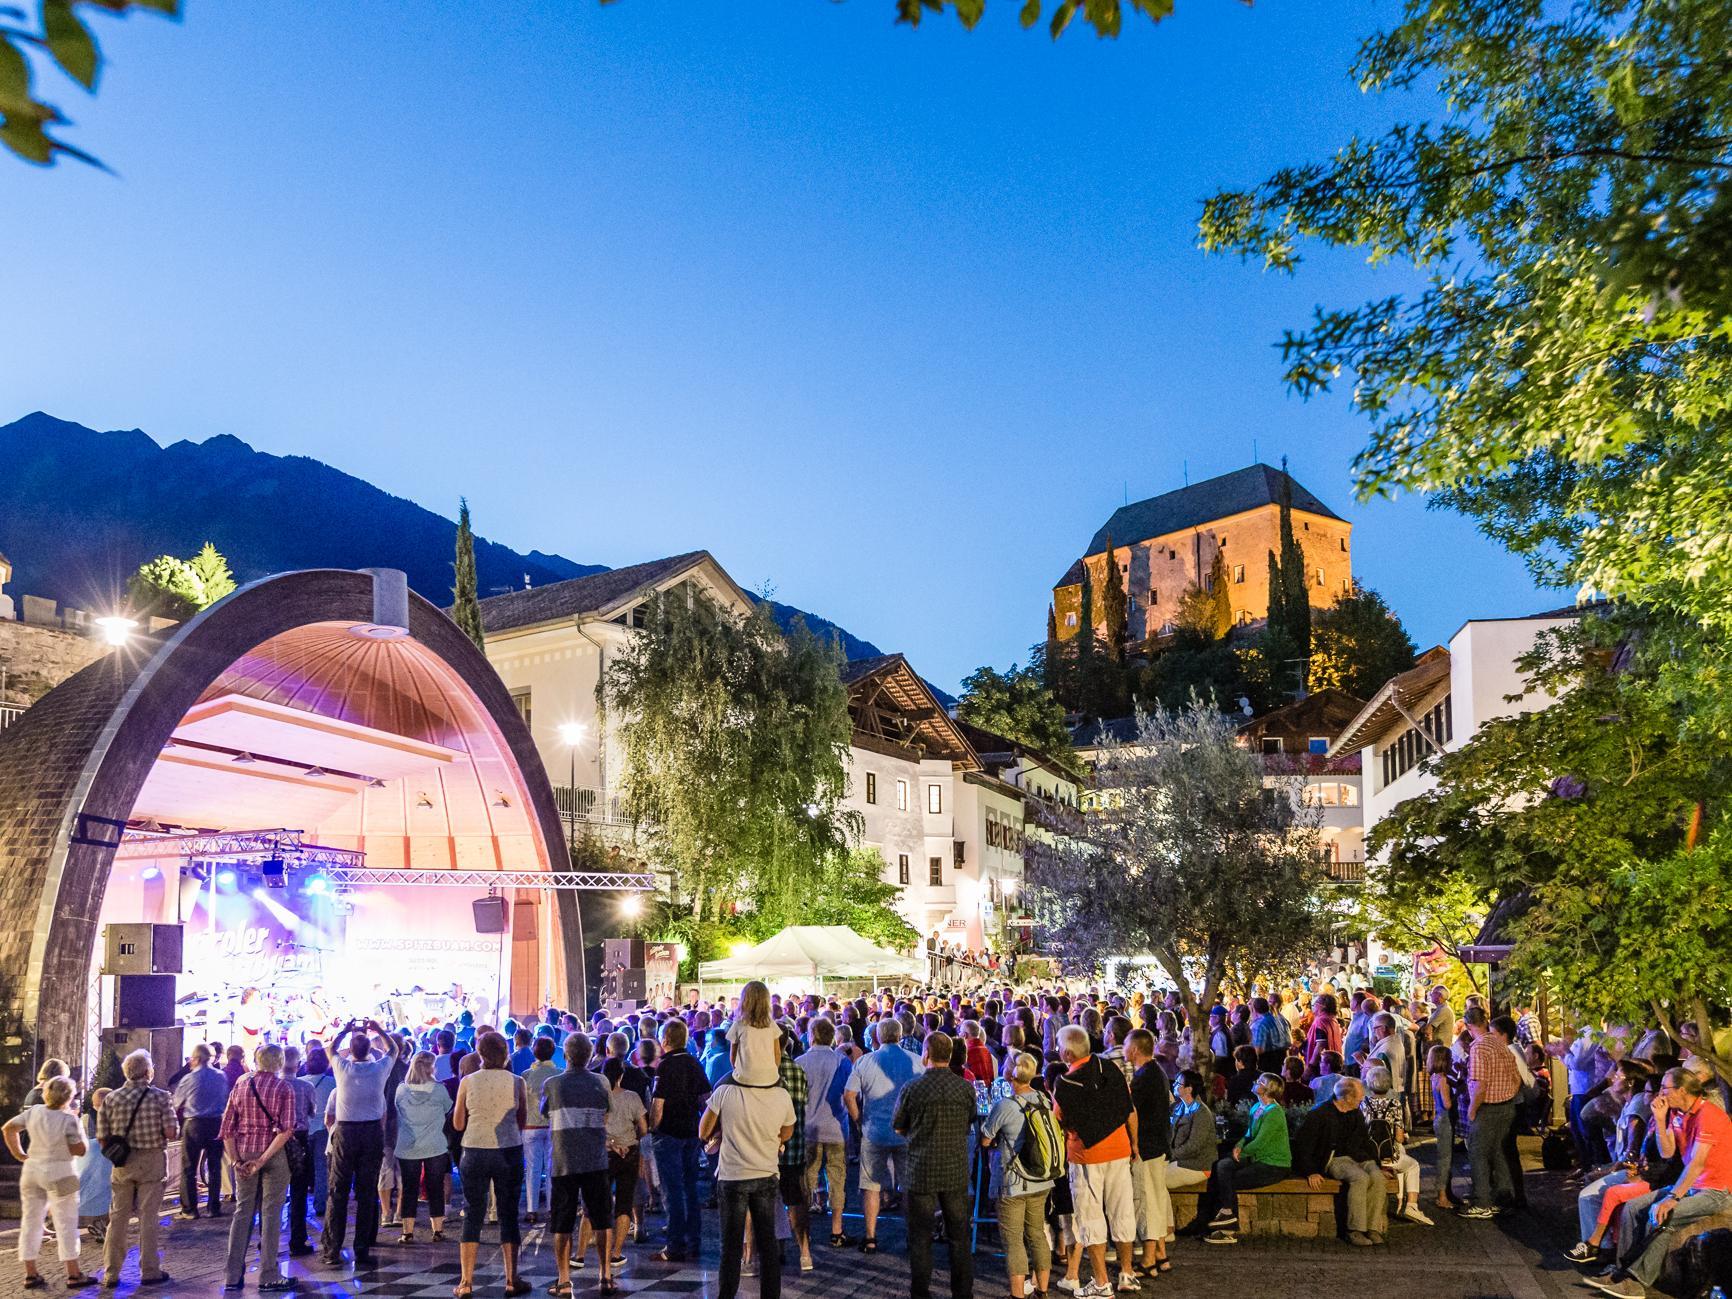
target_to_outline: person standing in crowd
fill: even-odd
[[[1250,1025],[1250,1043],[1257,1052],[1256,1067],[1259,1073],[1279,1072],[1290,1040],[1290,1030],[1285,1020],[1273,1011],[1267,997],[1253,997],[1251,1004],[1253,1015]]]
[[[805,1117],[808,1107],[810,1090],[806,1074],[796,1061],[799,1045],[797,1037],[791,1029],[784,1027],[778,1067],[781,1086],[786,1090],[796,1113],[794,1131],[783,1143],[778,1162],[778,1173],[781,1197],[799,1253],[801,1272],[813,1271],[810,1232],[810,1199],[805,1189],[806,1149],[807,1142]]]
[[[844,1097],[852,1120],[861,1134],[859,1177],[865,1224],[862,1252],[869,1254],[877,1253],[876,1228],[882,1193],[898,1189],[906,1142],[892,1125],[900,1093],[920,1069],[919,1063],[900,1045],[904,1031],[898,1019],[886,1017],[877,1022],[878,1047],[856,1064],[846,1084]]]
[[[1431,1044],[1448,1047],[1453,1044],[1457,1029],[1455,1013],[1449,1002],[1448,989],[1442,983],[1433,985],[1428,998],[1430,1010],[1426,1024],[1426,1030]]]
[[[518,1213],[523,1174],[522,1126],[526,1118],[526,1101],[522,1081],[508,1069],[509,1050],[505,1037],[489,1030],[480,1034],[476,1044],[482,1067],[462,1080],[458,1089],[452,1119],[454,1128],[463,1135],[462,1172],[464,1215],[460,1252],[461,1278],[454,1292],[458,1299],[473,1295],[475,1267],[490,1191],[496,1205],[506,1296],[527,1295],[533,1288],[519,1276],[517,1267],[520,1236]]]
[[[445,1187],[451,1164],[445,1124],[453,1109],[453,1097],[433,1078],[434,1056],[425,1050],[414,1055],[403,1083],[397,1088],[393,1101],[397,1119],[393,1156],[398,1164],[400,1193],[400,1244],[414,1243],[419,1199],[424,1193],[428,1206],[430,1231],[434,1242],[444,1241]]]
[[[96,1139],[96,1126],[102,1105],[111,1089],[97,1087],[89,1097],[89,1109],[81,1116],[81,1126],[86,1142],[86,1152],[75,1160],[75,1168],[79,1181],[79,1221],[90,1233],[94,1240],[101,1241],[107,1230],[112,1202],[112,1167]]]
[[[231,1088],[227,1075],[212,1067],[210,1047],[197,1043],[188,1055],[186,1066],[173,1090],[173,1102],[181,1127],[180,1219],[195,1220],[199,1217],[197,1183],[201,1171],[208,1191],[208,1215],[220,1216],[224,1148],[219,1135]]]
[[[1469,1126],[1468,1143],[1473,1189],[1473,1203],[1459,1212],[1470,1219],[1487,1219],[1496,1215],[1500,1199],[1514,1195],[1504,1149],[1506,1136],[1513,1119],[1520,1078],[1517,1066],[1506,1045],[1491,1031],[1485,1010],[1478,1005],[1469,1007],[1462,1019],[1473,1041],[1469,1051],[1466,1120]]]
[[[1732,1118],[1704,1097],[1704,1080],[1689,1069],[1674,1066],[1662,1076],[1660,1092],[1651,1105],[1658,1152],[1662,1159],[1681,1159],[1685,1165],[1675,1181],[1626,1202],[1618,1233],[1618,1258],[1633,1258],[1626,1269],[1613,1268],[1606,1276],[1588,1278],[1588,1284],[1618,1299],[1641,1299],[1657,1284],[1668,1253],[1693,1224],[1732,1208]]]
[[[1308,1071],[1315,1073],[1320,1052],[1327,1050],[1341,1052],[1343,1048],[1343,1033],[1338,1017],[1337,999],[1331,994],[1323,992],[1312,1000],[1313,1017],[1305,1038],[1303,1055]]]
[[[830,1245],[835,1249],[853,1244],[843,1232],[843,1216],[846,1194],[847,1148],[843,1123],[845,1112],[842,1098],[854,1066],[834,1045],[837,1026],[829,1018],[818,1018],[811,1025],[811,1047],[795,1060],[807,1078],[807,1098],[804,1117],[807,1158],[804,1192],[809,1201],[817,1195],[820,1170],[825,1176],[831,1221]]]
[[[638,1093],[623,1084],[627,1065],[621,1057],[613,1056],[604,1063],[603,1076],[610,1090],[606,1130],[608,1150],[608,1172],[613,1211],[613,1232],[615,1256],[619,1257],[630,1234],[641,1167],[640,1142],[647,1129],[644,1107]]]
[[[1347,1206],[1348,1244],[1364,1248],[1384,1244],[1387,1227],[1388,1195],[1383,1171],[1360,1106],[1365,1092],[1359,1080],[1345,1076],[1336,1082],[1333,1099],[1309,1112],[1292,1141],[1293,1170],[1307,1178],[1310,1189],[1321,1190],[1325,1176],[1342,1182]]]
[[[113,1200],[105,1244],[104,1289],[115,1289],[128,1247],[128,1224],[135,1214],[139,1221],[140,1285],[152,1288],[171,1279],[162,1267],[157,1233],[166,1169],[166,1144],[180,1135],[168,1093],[151,1085],[155,1067],[149,1053],[138,1049],[122,1060],[123,1085],[107,1095],[98,1116],[97,1141],[122,1138],[127,1149],[125,1160],[115,1162],[112,1175]]]
[[[308,1240],[308,1215],[313,1176],[310,1135],[314,1120],[315,1090],[311,1080],[300,1076],[301,1054],[297,1047],[284,1047],[281,1078],[289,1085],[294,1099],[292,1143],[301,1151],[298,1162],[291,1154],[288,1219],[290,1231],[290,1257],[301,1257],[314,1252]]]
[[[1050,1110],[1050,1102],[1031,1085],[1039,1075],[1039,1063],[1032,1054],[1018,1052],[1010,1062],[1012,1094],[999,1100],[988,1115],[982,1133],[982,1144],[997,1151],[1000,1190],[995,1213],[1005,1252],[1011,1299],[1025,1299],[1025,1282],[1032,1275],[1035,1293],[1043,1296],[1048,1288],[1051,1266],[1051,1247],[1046,1222],[1047,1204],[1055,1183],[1050,1179],[1034,1179],[1022,1165],[1019,1155],[1024,1131],[1031,1110]]]
[[[384,1153],[387,1082],[398,1057],[398,1040],[370,1019],[364,1026],[351,1022],[333,1043],[331,1063],[335,1081],[333,1097],[335,1120],[328,1146],[328,1198],[322,1236],[322,1258],[327,1267],[340,1267],[351,1193],[355,1200],[354,1261],[357,1268],[370,1267],[380,1220],[379,1175]],[[385,1045],[384,1053],[375,1052],[371,1035],[376,1033]]]
[[[335,1077],[331,1070],[329,1060],[322,1043],[315,1041],[308,1044],[302,1075],[313,1087],[312,1119],[308,1136],[311,1156],[312,1202],[319,1214],[325,1213],[329,1186],[327,1159],[330,1133],[322,1119],[335,1088]]]
[[[52,1219],[58,1251],[69,1289],[89,1284],[94,1278],[82,1272],[79,1263],[79,1184],[73,1161],[85,1154],[88,1145],[72,1104],[77,1089],[69,1077],[53,1076],[41,1084],[42,1100],[6,1122],[0,1132],[11,1155],[23,1165],[19,1178],[21,1209],[18,1250],[25,1274],[25,1289],[41,1289],[46,1283],[37,1266],[48,1218]],[[28,1153],[21,1142],[21,1135],[29,1137]]]
[[[1135,1122],[1131,1098],[1122,1074],[1092,1054],[1087,1030],[1073,1024],[1060,1029],[1057,1040],[1066,1070],[1055,1088],[1055,1108],[1066,1133],[1076,1237],[1089,1259],[1093,1280],[1076,1292],[1084,1299],[1103,1299],[1114,1291],[1107,1271],[1106,1248],[1109,1239],[1115,1243],[1118,1255],[1118,1290],[1139,1289],[1133,1262],[1136,1220],[1130,1165],[1132,1144],[1127,1122]]]
[[[1167,1186],[1167,1169],[1171,1135],[1171,1090],[1165,1074],[1154,1060],[1154,1037],[1148,1030],[1138,1029],[1129,1034],[1124,1055],[1131,1072],[1130,1089],[1135,1116],[1136,1139],[1132,1165],[1134,1200],[1142,1255],[1137,1268],[1144,1276],[1172,1270],[1166,1255],[1166,1238],[1173,1228],[1171,1202]]]
[[[649,1124],[654,1134],[654,1157],[658,1164],[667,1210],[666,1244],[657,1257],[664,1262],[680,1262],[697,1257],[701,1249],[701,1225],[699,1191],[699,1153],[698,1124],[711,1085],[699,1061],[687,1050],[689,1032],[683,1020],[674,1017],[660,1028],[662,1056],[654,1078]]]
[[[546,1208],[550,1194],[551,1135],[547,1120],[541,1109],[542,1089],[547,1080],[557,1075],[560,1069],[553,1062],[556,1047],[552,1036],[542,1035],[535,1038],[532,1049],[534,1061],[522,1075],[527,1105],[527,1120],[524,1132],[526,1160],[525,1184],[526,1224],[535,1225]]]
[[[548,1293],[566,1299],[571,1295],[572,1242],[580,1209],[596,1238],[600,1260],[600,1290],[610,1294],[617,1289],[611,1262],[617,1242],[611,1242],[612,1208],[608,1173],[607,1122],[611,1092],[605,1080],[587,1069],[593,1047],[584,1032],[573,1030],[562,1043],[566,1069],[544,1083],[540,1103],[552,1136],[552,1178],[549,1221],[553,1238],[557,1280]]]
[[[973,1269],[970,1248],[971,1205],[969,1194],[969,1131],[977,1110],[974,1088],[950,1067],[954,1043],[946,1033],[934,1031],[926,1035],[923,1060],[924,1071],[902,1088],[893,1117],[893,1129],[907,1140],[907,1172],[905,1182],[905,1217],[913,1299],[930,1299],[935,1213],[941,1208],[949,1247],[952,1299],[973,1299]]]
[[[760,1299],[780,1299],[781,1261],[776,1242],[775,1209],[779,1184],[778,1156],[781,1145],[792,1133],[797,1116],[786,1090],[780,1086],[750,1087],[729,1081],[717,1086],[709,1097],[698,1134],[706,1142],[718,1137],[717,1178],[721,1215],[721,1260],[717,1299],[734,1299],[738,1293],[745,1232],[749,1218],[760,1269]]]
[[[254,1218],[260,1222],[260,1292],[289,1290],[293,1283],[284,1279],[279,1258],[281,1219],[290,1179],[289,1161],[284,1149],[294,1134],[295,1095],[292,1087],[282,1079],[283,1049],[274,1043],[255,1048],[254,1069],[231,1091],[220,1131],[232,1168],[237,1200],[229,1228],[224,1290],[239,1290],[243,1286]]]

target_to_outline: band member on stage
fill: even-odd
[[[240,1004],[235,1017],[235,1026],[240,1045],[243,1049],[245,1058],[250,1059],[253,1051],[265,1042],[265,1035],[272,1022],[272,1012],[269,1002],[264,999],[257,987],[248,987],[242,991]]]

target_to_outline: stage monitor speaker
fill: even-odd
[[[104,1048],[113,1050],[120,1061],[135,1050],[147,1050],[152,1057],[155,1069],[155,1086],[166,1087],[166,1080],[184,1064],[184,1028],[177,1026],[150,1029],[138,1028],[109,1028],[101,1030],[101,1038]]]
[[[183,926],[175,924],[126,923],[106,925],[105,930],[105,957],[102,973],[115,975],[154,975],[182,973]]]
[[[279,889],[286,888],[286,862],[281,858],[271,858],[263,861],[260,866],[262,881],[265,887]]]
[[[507,901],[501,897],[493,896],[473,900],[472,904],[475,932],[483,934],[503,934],[507,928]]]
[[[604,939],[603,969],[625,968],[630,969],[645,966],[645,956],[643,939]]]
[[[126,1029],[151,1029],[172,1027],[176,1020],[176,977],[171,974],[123,974],[116,977],[115,1027]]]

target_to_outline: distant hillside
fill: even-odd
[[[9,593],[46,596],[95,613],[112,607],[128,576],[142,561],[160,554],[191,555],[207,540],[217,544],[242,582],[277,572],[309,568],[395,567],[406,571],[411,588],[439,606],[450,604],[455,522],[314,459],[265,454],[228,435],[162,447],[140,430],[101,432],[39,412],[0,427],[0,549],[16,566]],[[525,554],[476,537],[477,582],[482,595],[602,571],[606,568],[536,551]],[[813,630],[838,635],[849,658],[878,654],[878,649],[819,616],[802,614]],[[771,601],[777,619],[785,626],[799,611]]]

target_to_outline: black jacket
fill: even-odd
[[[1357,1107],[1343,1113],[1331,1101],[1317,1107],[1308,1114],[1291,1140],[1293,1170],[1298,1175],[1325,1174],[1328,1162],[1334,1157],[1346,1157],[1357,1162],[1376,1161],[1377,1155],[1363,1115]]]
[[[1137,1157],[1146,1161],[1169,1154],[1171,1118],[1170,1084],[1164,1072],[1157,1063],[1150,1061],[1136,1070],[1129,1084],[1133,1105],[1138,1118]]]

